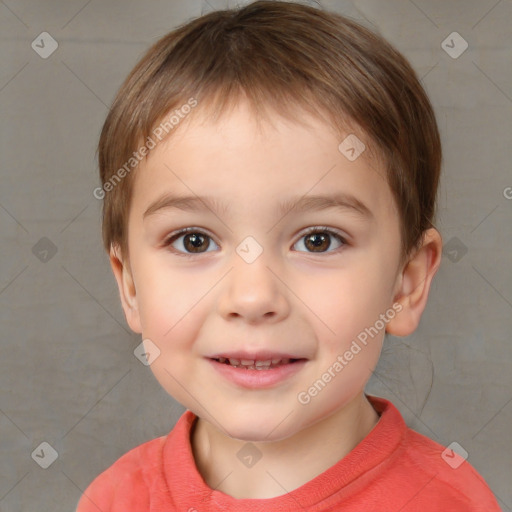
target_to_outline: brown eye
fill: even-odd
[[[189,234],[184,236],[184,240],[183,244],[187,251],[192,252],[203,252],[203,249],[207,249],[209,245],[209,241],[208,241],[207,237],[197,233]]]
[[[305,244],[307,248],[314,252],[323,252],[328,249],[331,244],[329,235],[321,233],[316,233],[305,236]]]
[[[178,253],[182,253],[183,255],[198,254],[211,251],[207,250],[210,248],[211,242],[215,243],[207,234],[190,229],[186,229],[176,234],[167,240],[164,244],[166,246],[172,246]]]
[[[299,244],[304,246],[307,252],[315,252],[317,253],[330,252],[343,246],[346,245],[345,240],[338,234],[329,229],[317,228],[303,235],[296,245]],[[333,243],[333,239],[336,239],[334,249],[331,250]]]

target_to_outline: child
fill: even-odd
[[[156,43],[133,70],[118,93],[101,133],[99,158],[102,185],[94,195],[104,199],[103,234],[130,329],[142,334],[145,358],[161,385],[187,409],[170,433],[131,450],[89,484],[79,503],[78,512],[263,511],[499,511],[498,505],[485,482],[461,456],[407,428],[398,410],[388,400],[366,395],[363,389],[378,361],[385,333],[406,337],[418,327],[433,277],[441,262],[442,240],[433,223],[441,159],[439,134],[431,104],[407,60],[380,37],[343,16],[294,3],[260,1],[235,10],[213,12],[183,25]]]

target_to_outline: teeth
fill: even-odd
[[[272,363],[271,359],[266,361],[256,361],[255,364],[256,367],[269,367]],[[275,361],[279,361],[281,360],[277,360]],[[273,363],[276,364],[278,363]]]
[[[291,360],[288,358],[283,359],[259,360],[249,360],[230,358],[219,357],[218,360],[221,363],[228,363],[233,367],[237,368],[241,368],[253,370],[266,370],[272,368],[274,368],[279,365],[284,365],[289,364]]]

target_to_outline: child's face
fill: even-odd
[[[393,305],[399,279],[399,218],[383,170],[370,167],[364,155],[351,162],[337,149],[341,141],[329,126],[308,117],[311,127],[275,119],[274,128],[265,123],[263,132],[258,131],[249,110],[242,105],[215,125],[207,121],[186,125],[155,149],[137,172],[128,226],[130,269],[125,266],[125,309],[130,326],[158,347],[161,353],[150,366],[161,385],[184,406],[237,439],[268,441],[287,438],[339,410],[361,394],[379,357],[384,334],[382,317]],[[229,367],[211,358],[244,352],[262,359],[302,359],[277,369],[254,370]],[[354,206],[290,210],[279,205],[318,197],[342,197]],[[381,330],[357,350],[352,344],[360,333],[377,325]],[[166,206],[162,198],[168,195],[193,198],[181,208]],[[193,231],[165,243],[175,232],[190,227]],[[211,196],[219,210],[196,199]],[[367,206],[369,214],[358,208],[355,200]],[[320,380],[319,391],[307,391]],[[304,232],[317,226],[316,236]],[[343,357],[352,348],[353,358]],[[347,242],[339,242],[336,232]]]

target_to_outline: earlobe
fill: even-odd
[[[401,312],[387,324],[386,332],[396,336],[407,336],[414,332],[418,326],[423,312],[426,306],[431,282],[440,265],[442,253],[442,237],[435,228],[431,228],[424,232],[422,244],[405,265],[399,278],[399,286],[393,302],[401,304]]]
[[[135,286],[131,271],[127,262],[124,262],[118,247],[112,246],[110,252],[110,262],[119,290],[121,302],[128,325],[135,333],[142,333]]]

